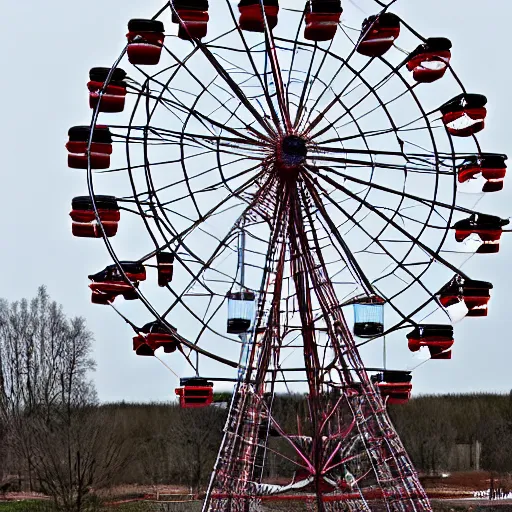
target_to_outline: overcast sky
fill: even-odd
[[[0,95],[2,122],[0,130],[0,165],[2,180],[2,250],[0,254],[0,296],[10,300],[33,296],[39,284],[46,284],[51,297],[63,304],[68,314],[84,316],[95,335],[94,354],[98,367],[95,379],[101,400],[149,401],[173,398],[177,379],[155,360],[136,357],[131,349],[132,332],[109,308],[91,305],[86,275],[103,267],[109,262],[102,242],[82,243],[71,236],[69,213],[71,197],[86,193],[85,174],[67,168],[65,144],[67,129],[74,124],[88,124],[90,119],[86,88],[89,67],[111,64],[123,48],[127,21],[134,17],[151,17],[164,2],[159,0],[137,0],[17,2],[5,0],[0,21],[3,44]],[[509,122],[511,118],[509,55],[509,23],[512,7],[506,0],[475,1],[471,0],[399,0],[395,11],[425,36],[447,36],[453,41],[453,66],[470,92],[484,93],[489,99],[488,125],[480,138],[484,151],[511,153]],[[509,332],[512,240],[505,235],[499,255],[473,258],[465,270],[495,284],[489,317],[485,319],[469,319],[458,327],[453,361],[426,363],[414,376],[414,393],[488,391],[508,392],[512,387],[510,364],[512,353]],[[503,192],[485,199],[481,207],[506,218],[512,213],[512,184],[509,179]]]

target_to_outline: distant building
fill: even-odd
[[[480,471],[481,450],[481,445],[480,441],[476,441],[471,444],[455,444],[451,449],[448,460],[448,469],[451,471],[469,471],[473,470]]]

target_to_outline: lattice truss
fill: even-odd
[[[483,153],[474,134],[484,126],[485,98],[466,92],[450,65],[446,50],[421,68],[439,72],[439,79],[425,84],[410,63],[418,44],[436,46],[399,19],[400,35],[392,48],[381,56],[362,55],[357,48],[392,8],[377,0],[347,1],[334,37],[322,43],[304,39],[306,9],[299,1],[281,1],[277,26],[272,29],[265,3],[257,4],[263,29],[256,33],[240,29],[238,4],[223,0],[209,3],[208,36],[187,41],[173,35],[179,26],[181,36],[189,30],[180,15],[184,2],[167,3],[155,17],[168,28],[157,66],[131,65],[125,80],[127,107],[124,114],[104,114],[100,108],[121,66],[128,65],[124,50],[98,89],[87,149],[88,184],[94,212],[95,236],[103,235],[123,282],[129,282],[146,308],[127,313],[110,298],[105,299],[140,333],[137,322],[157,319],[174,336],[177,353],[172,356],[210,380],[234,380],[235,390],[223,441],[204,508],[213,511],[255,511],[263,499],[282,496],[304,500],[318,510],[432,510],[409,459],[386,413],[385,402],[359,355],[363,344],[372,351],[377,339],[398,332],[405,334],[426,324],[449,325],[472,310],[462,291],[471,280],[460,268],[474,253],[497,252],[505,221],[474,209],[486,192],[498,192],[503,186],[505,156]],[[376,302],[386,308],[386,328],[367,337],[354,337],[348,324],[353,303]],[[174,278],[159,288],[151,279],[138,285],[119,262],[131,259],[151,270],[162,251],[174,254]],[[237,334],[226,333],[227,301],[234,293],[254,295],[255,312],[248,328]],[[112,162],[109,169],[94,170],[93,131],[108,123],[113,142]],[[118,242],[109,238],[96,199],[99,194],[114,194],[121,214]],[[306,392],[306,399],[295,396],[296,411],[292,418],[279,397],[282,392]],[[447,283],[458,288],[451,301],[442,292]],[[377,15],[361,32],[361,23],[370,15]],[[447,354],[446,345],[433,355]]]

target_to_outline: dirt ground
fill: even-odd
[[[470,472],[468,473],[455,473],[442,477],[423,476],[421,480],[432,502],[435,512],[461,512],[465,511],[480,512],[512,512],[512,500],[490,502],[486,499],[476,500],[473,496],[475,491],[487,491],[491,484],[491,474],[484,472]],[[178,486],[155,486],[125,485],[111,489],[108,493],[99,491],[100,496],[115,509],[124,510],[126,505],[134,505],[128,509],[144,512],[195,512],[201,510],[201,503],[197,501],[191,502],[192,497],[189,489]],[[301,503],[264,503],[263,512],[306,512],[306,506]],[[12,501],[29,499],[36,500],[44,499],[44,496],[33,493],[7,493],[5,499]],[[494,488],[501,488],[507,491],[512,491],[512,477],[493,477]],[[183,503],[161,503],[170,501],[180,501]]]

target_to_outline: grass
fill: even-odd
[[[53,510],[53,506],[51,502],[46,501],[28,500],[21,501],[0,502],[0,512],[50,512]]]

